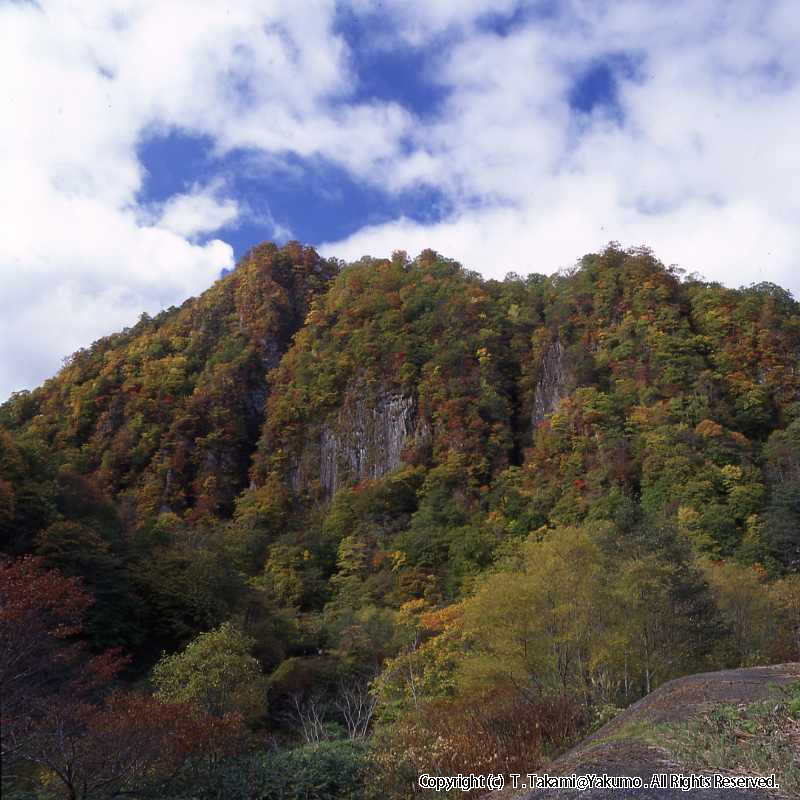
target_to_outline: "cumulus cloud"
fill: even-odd
[[[667,4],[637,0],[609,3],[564,2],[555,16],[534,15],[508,33],[474,30],[439,56],[437,76],[450,92],[442,113],[417,133],[414,157],[394,165],[389,178],[397,187],[429,179],[448,189],[455,202],[452,217],[430,226],[402,219],[367,228],[322,249],[347,258],[429,246],[460,259],[470,267],[500,277],[507,270],[550,272],[613,239],[631,245],[648,244],[661,259],[733,286],[763,280],[781,283],[800,297],[800,198],[793,185],[800,172],[800,154],[792,136],[800,121],[800,59],[795,45],[800,15],[787,1],[767,4],[696,2]],[[570,93],[584,72],[602,63],[612,76],[614,95],[588,112],[570,106]]]
[[[136,147],[150,135],[175,131],[208,136],[219,154],[235,147],[314,152],[316,139],[329,137],[369,158],[370,148],[389,155],[374,122],[388,119],[380,108],[344,109],[336,118],[327,112],[330,99],[340,95],[352,81],[339,39],[331,34],[333,2],[200,4],[193,2],[138,2],[134,0],[54,2],[0,5],[0,28],[4,32],[0,58],[0,95],[5,121],[0,136],[3,181],[0,185],[0,276],[0,400],[14,390],[32,387],[56,370],[63,356],[105,334],[135,322],[142,311],[153,312],[203,290],[233,261],[232,247],[212,234],[245,218],[264,217],[225,193],[223,182],[207,175],[155,208],[141,196],[145,175]],[[347,137],[346,126],[355,127],[357,136]]]
[[[396,194],[431,185],[442,193],[449,216],[425,224],[403,217],[325,244],[322,251],[346,258],[433,247],[488,275],[501,276],[508,270],[551,272],[613,239],[628,245],[648,244],[661,259],[730,285],[770,279],[800,293],[800,197],[795,189],[800,163],[794,132],[800,128],[800,14],[792,0],[729,3],[724,0],[686,0],[679,4],[649,0],[530,2],[515,0],[306,0],[242,0],[230,4],[139,0],[45,0],[0,5],[0,102],[9,123],[0,128],[0,220],[0,395],[41,382],[71,350],[206,288],[234,259],[225,231],[254,218],[281,237],[290,232],[272,219],[268,185],[260,202],[234,196],[224,173],[205,172],[157,203],[145,197],[146,178],[137,149],[148,137],[174,132],[207,140],[218,165],[232,152],[298,169],[332,162],[358,182]],[[394,99],[356,98],[364,77],[339,23],[346,6],[368,29],[357,46],[382,51],[410,47],[444,100],[424,115]],[[607,84],[588,108],[574,102],[576,90],[599,74]]]
[[[190,192],[172,196],[164,205],[157,226],[189,239],[203,233],[219,230],[238,219],[240,212],[239,205],[234,198],[220,196],[220,183],[216,182],[204,187],[194,186]]]

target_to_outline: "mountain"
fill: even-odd
[[[266,243],[247,252],[235,271],[200,296],[151,318],[144,314],[135,327],[102,339],[70,356],[58,376],[33,392],[18,393],[3,408],[3,421],[9,430],[22,432],[53,453],[61,469],[89,477],[100,490],[133,508],[138,520],[164,511],[230,514],[235,496],[246,486],[250,458],[263,421],[268,372],[276,366],[303,322],[314,294],[324,291],[340,267],[319,257],[312,249],[293,244],[282,250]]]
[[[334,738],[322,719],[371,736],[389,795],[404,796],[387,775],[400,763],[424,771],[426,746],[441,746],[440,769],[524,769],[569,744],[615,708],[686,672],[797,659],[800,650],[800,306],[787,291],[766,282],[735,291],[664,266],[645,248],[625,250],[614,244],[557,274],[488,280],[433,251],[344,264],[294,243],[258,245],[205,293],[74,354],[53,379],[0,405],[0,535],[7,555],[34,554],[67,575],[79,577],[94,598],[85,631],[91,649],[121,646],[134,654],[131,678],[142,677],[164,650],[173,653],[231,619],[245,632],[269,682],[269,709],[259,724],[282,736]],[[353,723],[355,697],[371,716]]]

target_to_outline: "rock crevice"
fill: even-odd
[[[547,348],[542,357],[539,376],[535,389],[531,422],[534,431],[542,420],[556,409],[559,402],[566,394],[566,374],[564,362],[564,347],[557,338]]]
[[[363,480],[379,478],[402,465],[407,448],[427,438],[428,426],[418,418],[416,404],[412,397],[395,393],[381,393],[372,403],[355,394],[345,402],[335,418],[323,427],[314,446],[305,449],[290,476],[290,482],[294,491],[299,491],[316,478],[329,498],[342,486]]]

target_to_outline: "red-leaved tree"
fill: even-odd
[[[76,580],[44,568],[40,559],[29,557],[0,560],[0,722],[2,726],[3,782],[20,785],[44,778],[49,787],[70,800],[110,798],[141,791],[146,785],[154,791],[193,768],[202,767],[243,747],[243,725],[239,716],[214,717],[186,704],[162,702],[148,695],[114,688],[115,678],[127,660],[114,650],[92,658],[79,641],[83,618],[92,601]]]

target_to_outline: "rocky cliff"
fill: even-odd
[[[548,346],[543,355],[534,394],[533,408],[531,419],[533,430],[548,415],[556,409],[559,401],[566,393],[566,373],[564,361],[564,348],[560,340],[556,339]]]
[[[323,427],[317,439],[303,449],[297,463],[290,473],[290,484],[296,492],[318,479],[327,497],[331,497],[341,486],[359,482],[364,479],[377,479],[397,468],[403,463],[404,454],[427,441],[430,434],[427,422],[419,419],[414,398],[402,394],[383,392],[373,401],[367,402],[366,398],[354,391],[330,422]]]

